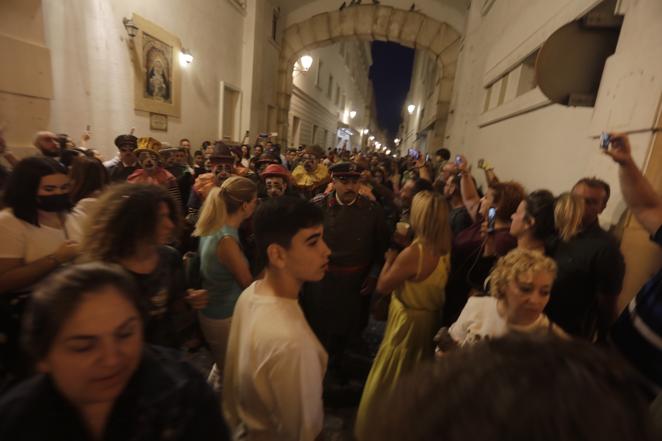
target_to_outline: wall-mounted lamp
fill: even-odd
[[[408,105],[407,109],[409,114],[411,114],[415,111],[416,107],[415,105],[411,104],[409,105]]]
[[[123,23],[128,34],[130,38],[134,38],[138,33],[139,29],[137,25],[132,21],[134,20],[124,17],[123,19]]]
[[[349,112],[349,115],[351,119],[354,119],[356,116],[357,112],[353,110]]]
[[[193,56],[190,50],[183,48],[181,49],[180,58],[180,63],[183,65],[191,64],[193,60]]]
[[[294,65],[293,72],[308,72],[311,67],[312,67],[313,61],[314,61],[312,56],[308,55],[302,55],[297,61]]]

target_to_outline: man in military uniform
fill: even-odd
[[[385,252],[388,246],[389,238],[383,212],[380,206],[359,194],[361,166],[347,162],[334,165],[330,170],[335,189],[328,194],[315,197],[312,201],[325,211],[324,238],[332,253],[327,274],[322,281],[304,286],[302,305],[308,321],[329,354],[329,370],[342,380],[345,375],[342,364],[343,355],[350,341],[359,337],[368,320],[370,296],[374,290]]]
[[[140,167],[138,159],[134,153],[138,146],[138,138],[130,134],[125,135],[120,135],[115,138],[114,142],[119,151],[119,155],[115,158],[105,162],[104,165],[107,168],[111,182],[123,182]]]

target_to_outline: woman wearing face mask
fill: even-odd
[[[136,286],[131,278],[117,266],[97,263],[69,267],[53,276],[35,292],[27,313],[23,334],[25,348],[35,360],[39,374],[17,386],[0,400],[0,439],[43,440],[223,440],[228,439],[216,397],[196,370],[171,351],[144,345],[143,330],[145,315]]]
[[[67,227],[67,218],[72,205],[69,197],[70,183],[66,169],[59,163],[51,158],[39,157],[30,157],[19,162],[8,181],[4,196],[4,202],[7,209],[0,213],[0,293],[4,294],[28,291],[37,282],[62,265],[69,262],[78,255],[78,245],[69,239]]]
[[[187,332],[192,320],[192,315],[186,306],[186,300],[195,310],[206,306],[206,294],[205,290],[187,291],[183,265],[180,253],[169,245],[180,227],[180,219],[178,205],[163,187],[147,184],[127,184],[113,186],[98,199],[96,209],[89,217],[83,229],[82,253],[85,260],[117,263],[129,272],[136,282],[150,317],[146,322],[145,337],[148,343],[179,349],[188,338]]]
[[[74,259],[78,254],[78,244],[70,238],[68,221],[71,205],[69,193],[70,183],[66,169],[55,159],[44,157],[30,157],[19,162],[8,180],[4,195],[5,210],[0,211],[0,333],[6,337],[0,344],[0,389],[5,377],[10,379],[21,378],[27,372],[18,344],[21,315],[34,285],[55,270]]]
[[[199,312],[199,321],[206,339],[210,346],[216,365],[211,379],[215,382],[220,381],[220,372],[223,368],[232,315],[236,301],[243,290],[253,282],[248,260],[242,250],[239,235],[239,226],[253,215],[257,202],[257,186],[247,178],[233,176],[224,181],[222,185],[211,190],[205,201],[193,235],[199,237],[200,274],[203,288],[209,292],[209,304]]]
[[[486,338],[496,338],[511,332],[532,333],[537,332],[548,333],[563,337],[567,336],[562,329],[550,321],[543,312],[549,300],[557,269],[555,262],[541,253],[517,247],[498,261],[489,278],[490,296],[471,296],[458,319],[447,331],[443,327],[435,339],[438,343],[437,353],[444,352],[455,346],[469,345]]]

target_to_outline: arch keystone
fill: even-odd
[[[412,47],[414,47],[418,35],[421,29],[422,24],[424,20],[424,16],[419,13],[415,12],[410,12],[406,14],[405,19],[400,35],[401,44]]]
[[[394,9],[391,7],[379,6],[376,10],[372,33],[374,39],[381,40],[387,40],[388,30],[389,25],[391,16]]]
[[[406,12],[401,10],[393,9],[390,20],[388,25],[387,36],[387,40],[393,42],[397,43],[401,43],[400,39],[400,35],[405,22]]]

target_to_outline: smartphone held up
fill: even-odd
[[[496,207],[491,207],[488,209],[487,224],[487,230],[488,234],[496,232],[495,231],[496,211]]]

